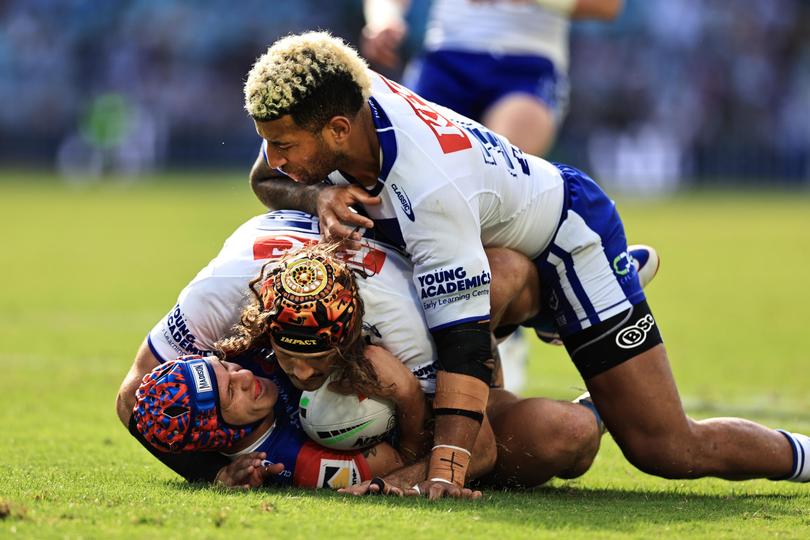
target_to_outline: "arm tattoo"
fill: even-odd
[[[300,210],[317,216],[317,193],[322,188],[318,185],[314,186],[305,186],[282,176],[251,180],[251,185],[255,194],[261,202],[271,210],[286,209]]]

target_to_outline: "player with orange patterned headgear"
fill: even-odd
[[[303,390],[313,390],[320,387],[333,372],[339,385],[359,387],[369,390],[379,389],[378,381],[371,364],[364,353],[366,343],[361,338],[364,309],[353,270],[334,254],[335,247],[317,244],[304,247],[266,265],[258,278],[250,284],[258,302],[243,312],[240,324],[236,329],[239,336],[224,343],[225,352],[233,354],[259,346],[272,346],[279,364],[288,375],[295,386]]]
[[[260,295],[264,310],[273,314],[268,326],[274,342],[280,347],[290,351],[304,353],[322,353],[357,339],[361,328],[362,306],[353,274],[345,264],[341,263],[329,254],[329,250],[322,247],[312,247],[297,253],[274,266],[261,285]]]

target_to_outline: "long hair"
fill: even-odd
[[[232,358],[246,351],[272,347],[273,343],[270,328],[280,313],[281,295],[275,293],[272,305],[267,305],[266,286],[286,263],[306,257],[319,259],[336,268],[340,283],[351,292],[356,304],[351,323],[346,334],[330,349],[336,353],[333,381],[340,387],[361,388],[365,391],[382,389],[379,381],[370,361],[365,356],[366,342],[362,335],[362,322],[364,311],[364,305],[357,286],[355,271],[333,255],[337,248],[337,244],[314,244],[288,253],[278,261],[271,261],[265,264],[256,278],[249,283],[251,297],[247,306],[241,313],[239,323],[234,326],[232,335],[217,342],[215,347],[219,355],[224,359]],[[279,279],[271,285],[276,288],[281,287]],[[361,277],[365,278],[364,274],[357,272]]]

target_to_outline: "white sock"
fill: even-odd
[[[810,482],[810,437],[802,434],[788,432],[784,430],[777,430],[785,436],[791,444],[793,452],[793,466],[791,474],[783,479],[796,482]]]

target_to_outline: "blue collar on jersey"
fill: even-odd
[[[381,169],[378,178],[378,184],[368,193],[373,196],[377,196],[380,193],[397,157],[397,145],[396,138],[392,124],[388,116],[375,98],[370,97],[368,101],[370,107],[372,118],[380,145],[382,157]]]

